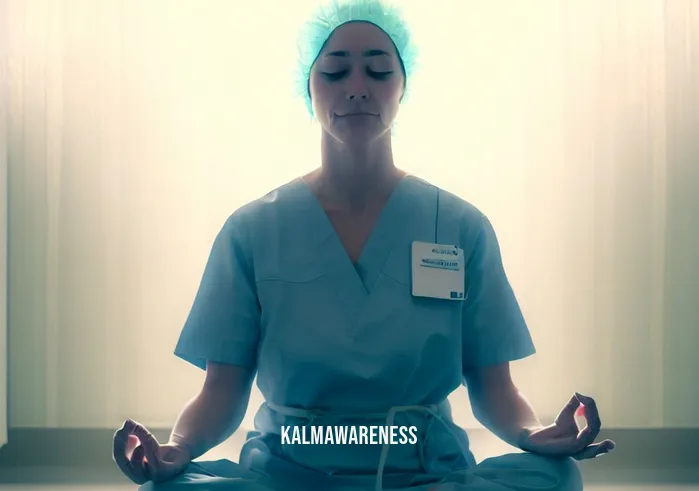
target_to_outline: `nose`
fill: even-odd
[[[367,100],[368,98],[368,94],[366,90],[361,90],[363,91],[348,91],[347,98],[349,100],[356,100],[354,99],[361,100]]]
[[[347,90],[346,96],[348,100],[367,100],[369,96],[366,83],[361,73],[357,70],[354,70],[347,82],[346,90]]]

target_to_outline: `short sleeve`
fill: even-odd
[[[530,333],[515,295],[504,270],[499,244],[494,230],[488,218],[481,215],[480,229],[470,253],[466,252],[465,278],[467,295],[463,307],[463,365],[464,371],[470,368],[499,364],[524,358],[536,352]]]
[[[245,231],[241,225],[240,218],[234,214],[228,219],[215,239],[192,307],[181,333],[174,354],[200,368],[205,369],[207,360],[239,366],[252,367],[256,366],[257,348],[259,340],[261,313],[257,295],[251,253]]]

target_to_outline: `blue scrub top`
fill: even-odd
[[[375,469],[380,448],[363,449],[361,455],[347,456],[358,449],[319,452],[318,447],[293,449],[279,447],[279,425],[295,421],[293,417],[274,411],[271,406],[319,410],[337,414],[385,412],[393,406],[438,405],[448,425],[453,425],[446,398],[463,383],[463,373],[470,368],[503,363],[529,356],[535,352],[530,334],[504,270],[496,235],[489,220],[471,204],[415,176],[405,176],[393,191],[356,265],[352,263],[323,208],[305,182],[299,178],[240,208],[228,218],[214,243],[196,298],[174,353],[204,370],[207,360],[257,369],[257,384],[265,400],[256,417],[256,431],[241,457],[250,466],[264,468],[271,458],[333,473],[340,469]],[[464,250],[466,300],[456,301],[416,297],[411,295],[411,246],[414,241],[455,245]],[[411,466],[415,453],[407,449],[397,450],[387,467]],[[464,433],[458,451],[465,456],[466,465],[474,465]],[[437,461],[439,452],[448,452],[446,440],[432,435]],[[408,414],[400,425],[411,421]],[[420,432],[436,431],[421,427]]]

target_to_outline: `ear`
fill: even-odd
[[[405,72],[403,72],[403,80],[401,94],[399,99],[399,103],[400,101],[402,104],[403,99],[405,96],[407,84],[407,78],[405,74]]]

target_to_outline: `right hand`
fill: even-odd
[[[160,444],[154,436],[143,426],[130,419],[115,433],[113,440],[113,458],[123,473],[136,484],[142,485],[149,481],[160,482],[168,480],[184,471],[191,460],[191,456],[186,448],[172,444]]]
[[[605,440],[599,443],[594,443],[601,429],[601,422],[596,403],[592,398],[575,393],[552,424],[523,434],[522,448],[533,453],[557,457],[571,457],[577,460],[591,459],[612,451],[615,447],[615,443],[611,440]],[[575,414],[582,407],[587,424],[585,428],[580,430],[575,419]]]

